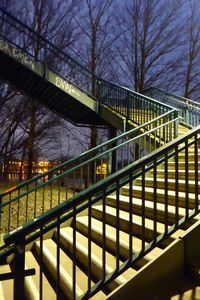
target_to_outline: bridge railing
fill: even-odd
[[[184,122],[189,125],[193,127],[198,126],[200,123],[200,103],[186,98],[177,96],[163,91],[157,88],[152,87],[144,91],[144,94],[157,100],[163,103],[165,103],[174,107],[178,109],[181,117],[182,117]]]
[[[122,87],[102,79],[82,65],[67,53],[59,48],[42,36],[4,10],[0,8],[0,36],[2,39],[0,42],[0,50],[7,47],[8,51],[9,51],[8,45],[5,43],[7,42],[15,47],[14,56],[26,54],[31,60],[40,62],[43,67],[45,75],[46,68],[54,72],[70,83],[74,85],[101,103],[110,107],[122,115],[128,120],[129,119],[135,123],[140,125],[173,109],[173,107],[150,98],[144,95],[126,89]]]

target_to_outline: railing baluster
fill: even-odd
[[[133,183],[132,174],[130,174],[129,177],[129,259],[131,262],[133,250]]]
[[[102,201],[103,209],[102,214],[103,212],[102,221],[102,253],[102,280],[105,281],[106,273],[106,192],[104,188],[103,191],[103,197]]]
[[[34,219],[36,217],[37,211],[37,190],[36,188],[34,194],[34,210],[33,215],[34,213]],[[35,181],[35,188],[37,187],[37,181]]]
[[[186,140],[185,143],[185,200],[186,212],[185,217],[187,220],[189,213],[189,181],[188,183],[189,176],[188,172],[189,170],[189,166],[188,161],[189,163],[188,148],[188,140]]]
[[[51,209],[53,205],[52,201],[53,202],[52,196],[53,194],[53,190],[52,183],[50,183],[50,209]]]
[[[176,226],[178,225],[179,217],[179,181],[178,183],[179,179],[179,170],[178,165],[179,161],[178,150],[178,146],[176,146],[175,151],[174,162],[175,160],[175,176],[174,174],[175,182],[175,222]]]
[[[165,174],[164,191],[164,221],[165,233],[169,232],[168,231],[168,185],[169,187],[168,182],[168,153],[166,153],[165,156],[165,161],[164,166]]]
[[[73,182],[72,183],[72,190],[73,188],[72,193],[74,197],[75,194],[75,183],[76,185],[75,180],[76,180],[75,171],[73,171],[72,178]]]
[[[40,248],[39,265],[39,294],[40,300],[44,299],[43,298],[43,227],[40,227]]]
[[[83,190],[84,186],[83,185],[83,167],[81,167],[80,172],[80,191]]]
[[[157,165],[156,158],[153,163],[153,173],[154,193],[153,210],[153,240],[156,241],[157,235],[157,204],[158,200],[157,197],[158,199],[157,190]]]
[[[72,283],[73,287],[72,291],[73,293],[73,297],[72,295],[73,300],[76,300],[76,263],[77,265],[76,258],[76,205],[74,205],[73,210],[73,245],[72,262],[73,260],[72,272],[73,276],[72,277]]]
[[[14,300],[23,299],[25,299],[25,238],[21,236],[20,241],[15,241],[14,250]]]
[[[60,196],[61,198],[61,189],[60,191],[61,185],[61,180],[59,177],[58,182],[57,190],[58,194],[57,197],[58,201],[58,205],[59,205],[61,201]]]
[[[91,275],[91,265],[92,261],[91,257],[92,253],[92,235],[91,237],[92,230],[91,225],[92,227],[92,222],[91,218],[92,220],[91,209],[92,209],[91,206],[91,197],[89,197],[88,204],[88,273],[87,271],[88,278],[88,294],[90,293],[91,289],[91,280],[92,282]]]
[[[28,203],[29,205],[28,200],[28,195],[30,194],[27,193],[26,196],[26,204],[25,211],[26,223],[28,220],[28,205],[29,207]],[[27,191],[28,192],[29,188],[29,186],[27,183],[26,188],[26,193]]]
[[[18,194],[17,207],[17,227],[19,227],[19,222],[20,208],[20,201],[19,197],[20,193],[20,189],[18,189]]]
[[[45,207],[45,186],[43,186],[42,189],[42,213],[44,213],[45,209],[44,205]]]
[[[142,176],[141,174],[142,178],[142,253],[145,249],[145,242],[146,238],[145,229],[145,167],[143,164],[142,169]]]
[[[198,201],[199,194],[199,172],[198,167],[199,163],[199,159],[198,154],[199,156],[199,151],[198,151],[199,146],[198,144],[199,142],[197,134],[194,137],[194,149],[195,161],[194,159],[195,163],[195,210],[198,211],[199,203],[198,204],[199,200]]]
[[[60,216],[58,216],[57,219],[57,223],[56,240],[56,256],[57,270],[56,287],[56,292],[57,300],[61,299],[60,298],[60,222],[61,224],[60,220]]]
[[[8,233],[10,231],[10,227],[11,215],[11,205],[9,201],[8,208]],[[9,200],[11,200],[11,193],[9,196]]]
[[[116,183],[116,270],[120,269],[119,268],[119,264],[120,254],[119,249],[120,251],[120,236],[119,230],[120,226],[119,228],[120,217],[119,219],[120,215],[120,191],[119,180],[117,180]]]

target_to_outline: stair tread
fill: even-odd
[[[164,212],[165,210],[165,205],[162,203],[158,202],[157,204],[156,202],[157,214],[160,211]],[[145,200],[145,208],[149,208],[153,209],[154,207],[154,202],[150,200]],[[142,206],[142,199],[133,197],[135,198],[132,199],[133,204],[135,205]],[[129,203],[129,197],[125,195],[120,195],[120,202]],[[175,211],[176,209],[174,205],[168,205],[168,212],[172,214],[175,214]],[[185,215],[185,208],[179,207],[178,212],[179,210],[179,215],[180,217]],[[106,197],[108,198],[106,199],[111,199],[116,200],[116,196],[115,195],[111,195]],[[190,209],[189,211],[191,211]]]
[[[184,277],[180,279],[176,287],[174,287],[172,291],[168,291],[170,295],[168,299],[175,300],[181,300],[179,299],[185,300],[189,300],[193,299],[197,300],[200,299],[200,287],[198,283],[190,277],[189,277],[186,275],[184,275]]]
[[[174,161],[170,161],[172,160],[168,161],[168,169],[169,171],[174,170],[175,170],[175,166],[176,162]],[[181,171],[186,169],[185,161],[178,161],[178,170],[180,170]],[[188,163],[188,171],[193,170],[195,166],[196,162],[192,160],[189,160]],[[197,168],[198,166],[198,170],[200,170],[200,165],[198,162]]]
[[[153,220],[152,220],[145,218],[145,227],[151,230],[152,230],[153,226]],[[135,223],[141,226],[142,218],[139,216],[133,215],[133,224]],[[164,224],[159,223],[161,222],[156,222],[157,226],[157,233],[158,231],[161,235],[164,231]],[[180,229],[175,232],[175,233],[171,235],[172,239],[180,238],[178,237],[183,234],[184,231]],[[116,216],[116,209],[112,207],[106,207],[106,211],[113,216]],[[122,218],[128,221],[129,221],[129,213],[122,211],[120,211],[120,218]],[[97,205],[99,206],[96,206],[92,209],[98,210],[102,212],[103,210],[103,206],[101,205]]]
[[[133,225],[135,224],[139,224],[137,225],[142,226],[142,218],[141,216],[133,215]],[[119,212],[119,218],[121,219],[125,219],[125,220],[129,221],[129,213],[121,210]],[[145,218],[145,227],[150,229],[151,231],[153,227],[153,221],[149,219]],[[111,215],[116,216],[116,209],[112,207],[108,206],[106,208],[106,213],[113,214]],[[160,233],[162,233],[164,229],[164,225],[158,222],[157,223],[157,228]],[[101,205],[97,205],[99,206],[96,206],[92,209],[103,211],[103,206]]]
[[[184,179],[185,181],[186,174],[188,174],[188,179],[194,181],[196,177],[196,172],[194,170],[190,169],[188,169],[188,172],[187,172],[183,169],[178,169],[177,171],[174,169],[168,169],[167,174],[168,172],[168,178],[173,179],[177,178],[178,176],[178,179]],[[158,169],[156,170],[157,176],[157,178],[165,178],[165,170],[163,169]],[[200,170],[198,170],[197,177],[198,175],[198,180],[200,180]],[[151,170],[149,175],[152,177],[153,177],[153,170]]]
[[[72,266],[73,264],[70,258],[65,254],[63,250],[60,249],[60,285],[64,293],[69,297],[70,297],[73,288],[72,285]],[[57,253],[56,255],[57,250],[57,246],[55,242],[50,239],[46,239],[48,240],[44,240],[43,247],[43,258],[44,262],[46,260],[45,264],[49,271],[55,279],[57,275],[56,261]],[[87,284],[87,276],[77,267],[77,271],[76,292],[76,296],[81,296],[86,288]],[[40,251],[40,246],[39,242],[35,243],[37,251]]]
[[[165,177],[161,178],[157,177],[155,182],[154,177],[145,177],[145,188],[151,187],[155,188],[154,187],[156,183],[158,189],[165,189],[165,184],[167,184],[167,187],[168,191],[175,190],[176,190],[176,186],[177,187],[178,192],[185,192],[186,190],[186,180],[184,179],[179,179],[178,178],[177,183],[175,178],[167,178],[167,180],[165,180]],[[196,183],[195,182],[195,181],[190,179],[187,181],[188,185],[187,186],[189,194],[190,193],[195,193],[195,192],[196,186],[199,191],[200,181]],[[142,178],[137,178],[137,185],[141,186],[142,184]]]
[[[157,169],[156,172],[159,173],[165,173],[166,171],[163,169]],[[174,169],[167,169],[169,170],[166,172],[170,173],[176,173],[176,170]],[[187,173],[185,172],[187,171],[183,170],[178,169],[177,171],[179,175],[180,172],[180,176],[182,173]],[[188,173],[195,174],[196,173],[195,170],[193,170],[189,169],[188,172]],[[151,174],[153,171],[154,170],[150,170]],[[200,174],[200,172],[198,169],[198,174]]]
[[[37,261],[36,260],[31,251],[27,251],[26,253],[25,262],[25,269],[34,268],[36,272],[36,274],[32,276],[27,276],[25,279],[25,283],[27,295],[30,297],[30,293],[32,296],[31,300],[32,299],[39,299],[39,286],[40,268]],[[43,299],[56,299],[56,294],[43,272],[43,279],[42,277],[43,283]]]
[[[176,295],[171,297],[170,299],[173,300],[190,300],[194,299],[195,300],[199,300],[200,298],[200,288],[199,286],[195,286],[197,287],[191,289],[184,292],[182,292]]]
[[[184,156],[185,158],[185,150],[181,151],[180,151],[178,155],[178,156],[182,156],[180,157]],[[191,156],[195,156],[195,152],[194,154],[192,151],[188,151],[188,156],[190,157]],[[198,157],[200,155],[198,152]],[[189,150],[189,148],[187,149]],[[192,150],[191,148],[190,150]]]
[[[13,279],[8,280],[2,281],[0,283],[0,299],[3,300],[12,299],[13,295]],[[5,265],[0,265],[0,274],[11,272],[11,269],[9,264],[3,264]]]
[[[120,245],[124,247],[128,250],[129,244],[129,235],[126,233],[120,230],[119,232],[121,233],[119,234],[120,240]],[[116,242],[116,228],[106,224],[106,236],[110,238],[113,242]],[[102,222],[94,218],[91,219],[91,223],[93,230],[94,230],[99,233],[102,234],[103,231],[102,226]],[[134,252],[132,253],[136,253],[141,250],[141,240],[136,237],[132,237],[132,242],[134,246],[133,249]],[[162,253],[163,250],[159,248],[158,248],[148,254],[145,258],[149,261],[153,259]],[[77,217],[77,222],[79,222],[83,225],[87,226],[88,224],[88,216]]]
[[[97,267],[102,270],[102,252],[103,254],[102,248],[93,242],[91,242],[91,257],[92,263],[94,263],[99,266]],[[78,232],[76,232],[76,247],[81,251],[83,255],[88,256],[88,238]],[[107,251],[105,252],[106,256],[106,270],[108,274],[114,271],[116,267],[116,258]],[[69,227],[64,227],[66,228],[62,228],[60,232],[61,234],[67,241],[72,242],[73,238],[73,228]],[[132,269],[127,273],[129,274],[123,274],[118,277],[117,280],[120,284],[124,283],[128,280],[126,279],[132,278],[133,275],[135,275],[136,271]]]
[[[133,192],[136,191],[142,191],[142,186],[133,185]],[[164,195],[166,190],[157,188],[156,190],[158,195],[161,194],[159,195]],[[145,187],[145,192],[154,193],[154,188],[150,187]],[[179,199],[185,199],[186,193],[181,191],[180,193],[179,191]],[[170,196],[175,197],[176,193],[176,192],[172,190],[168,190],[168,196]],[[189,199],[191,200],[195,200],[195,194],[193,193],[188,193]],[[125,190],[129,190],[129,185],[128,187],[127,185],[122,187],[122,191]],[[199,201],[200,199],[200,194],[198,197]]]
[[[154,182],[154,178],[150,177],[145,177],[145,182],[151,181],[149,182]],[[164,180],[166,179],[162,178],[157,177],[156,180],[158,182],[162,182],[162,183],[166,181]],[[167,179],[168,183],[175,183],[176,181],[176,179],[173,179],[169,178]],[[193,180],[188,180],[188,185],[194,185],[195,187],[195,181]],[[178,183],[181,184],[185,184],[186,181],[183,179],[178,179]],[[138,177],[137,180],[139,182],[143,179],[140,177]],[[199,186],[200,182],[200,180],[198,183]]]

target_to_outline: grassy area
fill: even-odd
[[[0,193],[1,193],[10,188],[15,186],[20,182],[16,181],[10,181],[0,180]]]
[[[20,190],[21,198],[17,199],[12,203],[2,208],[1,220],[0,221],[1,232],[6,232],[11,231],[20,226],[26,223],[27,221],[32,220],[36,217],[40,216],[44,212],[71,198],[72,194],[71,190],[57,185],[49,185],[33,190],[34,186],[29,186],[30,193],[23,196],[23,194],[27,191],[25,187]],[[12,181],[13,182],[0,182],[0,188],[1,192],[14,186],[17,183]],[[5,203],[17,197],[19,192],[12,192],[11,197],[7,196],[2,199],[2,203]]]

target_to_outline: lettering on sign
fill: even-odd
[[[79,92],[75,89],[73,85],[61,78],[57,76],[56,77],[56,86],[60,88],[70,94],[77,94],[75,95],[79,96]]]
[[[6,53],[13,57],[24,64],[29,66],[33,71],[34,69],[34,62],[20,50],[11,46],[5,41],[1,39],[0,40],[0,50],[1,50]]]

